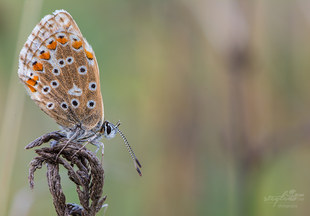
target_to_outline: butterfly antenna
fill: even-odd
[[[119,122],[116,124],[116,128],[118,132],[122,138],[132,159],[134,163],[134,165],[139,175],[142,176],[142,174],[140,168],[142,167],[139,161],[135,155],[134,152],[129,144],[129,143],[125,136],[122,132],[118,127],[120,126],[120,122]]]

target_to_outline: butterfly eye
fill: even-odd
[[[104,135],[107,139],[111,139],[111,138],[115,137],[115,136],[117,132],[117,128],[112,124],[106,121],[105,121],[103,125],[104,129]]]
[[[107,126],[107,134],[109,135],[111,132],[111,128],[108,124]]]

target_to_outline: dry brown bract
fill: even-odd
[[[41,168],[44,163],[47,165],[47,177],[49,189],[52,195],[55,208],[57,214],[63,216],[72,215],[95,216],[97,212],[101,209],[106,197],[100,198],[102,197],[104,181],[104,171],[101,163],[94,153],[85,148],[79,149],[83,146],[72,142],[60,153],[60,157],[56,158],[59,152],[65,144],[67,140],[64,135],[56,131],[44,135],[38,138],[34,141],[26,146],[26,149],[28,149],[39,146],[53,139],[60,142],[60,143],[53,147],[43,147],[34,151],[39,155],[31,161],[29,171],[29,179],[30,187],[34,188],[34,173],[36,170]],[[61,186],[61,181],[59,173],[59,165],[62,165],[68,172],[69,179],[76,185],[76,189],[81,206],[70,203],[66,203],[66,199]]]

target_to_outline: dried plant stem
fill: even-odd
[[[67,140],[62,134],[58,132],[47,133],[26,146],[27,149],[38,146],[53,139],[59,142],[55,147],[46,147],[35,150],[38,155],[31,161],[29,171],[29,179],[30,187],[34,188],[34,173],[36,170],[41,168],[44,163],[47,165],[47,179],[50,192],[53,198],[53,202],[57,215],[80,215],[95,216],[97,212],[101,209],[106,198],[106,196],[102,197],[104,181],[104,171],[101,163],[94,153],[88,150],[80,144],[70,142],[65,149],[61,152],[59,157],[56,157],[67,141]],[[66,203],[66,198],[62,190],[61,183],[61,179],[59,173],[59,166],[63,166],[68,172],[69,179],[76,185],[76,189],[81,206],[70,203]]]

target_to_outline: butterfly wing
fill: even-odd
[[[80,125],[86,130],[90,130],[103,123],[104,115],[102,98],[100,89],[99,70],[95,55],[91,47],[83,37],[77,25],[69,13],[63,10],[59,10],[50,15],[45,16],[34,29],[25,44],[20,53],[18,74],[20,79],[26,88],[29,94],[42,110],[55,120],[60,125],[64,127],[71,128]]]

